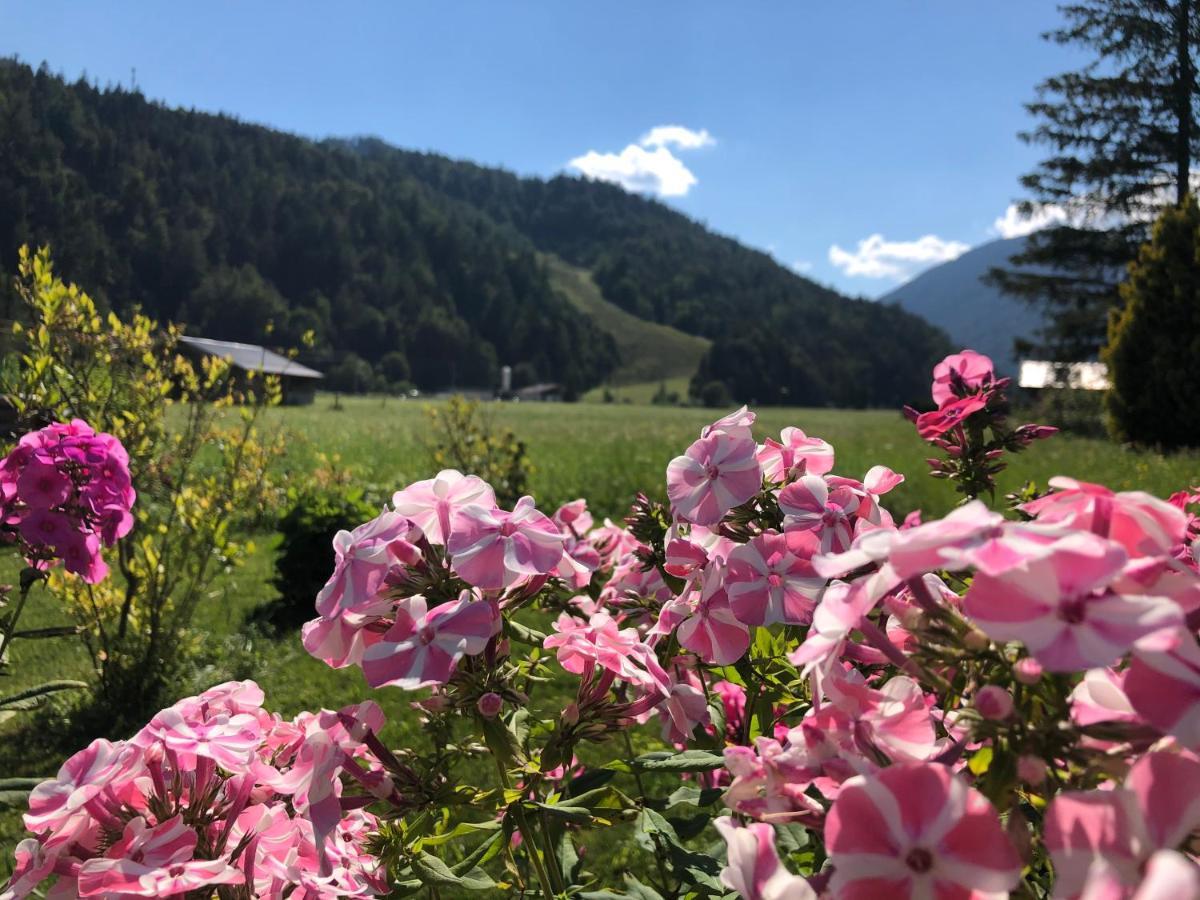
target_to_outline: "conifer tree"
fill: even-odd
[[[1111,387],[1106,399],[1110,431],[1118,439],[1170,448],[1200,445],[1200,420],[1195,413],[1200,390],[1200,208],[1194,197],[1188,195],[1178,207],[1169,207],[1155,224],[1151,240],[1142,246],[1125,282],[1119,286],[1124,309],[1112,311],[1109,326],[1109,342],[1102,355],[1109,368]]]
[[[1045,310],[1048,324],[1042,335],[1044,351],[1060,361],[1093,358],[1104,341],[1107,311],[1119,302],[1117,286],[1159,211],[1187,195],[1193,162],[1200,153],[1200,130],[1197,126],[1196,49],[1200,31],[1199,0],[1080,0],[1060,5],[1064,26],[1043,35],[1049,41],[1092,50],[1096,57],[1082,69],[1048,78],[1037,87],[1037,99],[1026,106],[1038,124],[1021,139],[1049,148],[1049,156],[1021,180],[1031,198],[1022,205],[1028,214],[1052,205],[1066,212],[1068,224],[1034,233],[1008,269],[993,269],[989,279],[1006,291]]]

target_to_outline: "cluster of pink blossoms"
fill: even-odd
[[[100,545],[111,546],[130,531],[134,522],[130,511],[136,497],[129,473],[127,451],[112,435],[97,432],[78,418],[67,424],[56,423],[22,437],[15,448],[0,462],[0,528],[12,529],[29,563],[42,569],[60,559],[68,571],[80,575],[87,583],[97,583],[105,578],[109,570],[101,556]]]
[[[52,877],[51,897],[170,897],[201,891],[208,897],[214,888],[236,889],[230,896],[266,898],[376,897],[389,891],[385,872],[366,849],[368,836],[378,828],[374,816],[362,809],[363,798],[343,794],[343,780],[359,784],[367,800],[389,798],[396,790],[380,765],[367,753],[363,740],[383,726],[382,712],[370,702],[336,712],[303,713],[289,722],[262,709],[263,693],[253,681],[225,683],[161,711],[129,741],[97,740],[65,762],[56,778],[42,783],[31,795],[24,826],[34,835],[17,845],[15,873],[0,898],[12,900],[29,896]]]
[[[945,458],[928,460],[933,476],[957,480],[960,491],[972,496],[993,488],[995,476],[1007,466],[1002,460],[1004,452],[1020,452],[1036,441],[1057,434],[1058,428],[1027,423],[1012,429],[1007,422],[1008,404],[1005,393],[1011,379],[996,377],[991,358],[970,350],[964,350],[948,357],[935,367],[931,393],[936,409],[922,413],[905,406],[905,414],[916,426],[920,437],[945,453]]]

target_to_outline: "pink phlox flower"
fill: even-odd
[[[709,723],[710,717],[706,696],[702,688],[698,687],[694,676],[690,679],[671,677],[668,693],[655,708],[662,721],[662,735],[664,740],[672,744],[683,745],[689,743],[696,728]]]
[[[789,662],[802,669],[802,675],[807,676],[819,668],[826,669],[836,661],[843,651],[850,635],[879,601],[871,597],[862,584],[834,581],[829,584],[814,611],[811,625],[803,643],[788,655]]]
[[[781,489],[778,496],[779,509],[784,515],[784,530],[812,531],[819,537],[821,553],[839,553],[849,549],[853,538],[853,519],[862,503],[862,495],[846,484],[833,485],[822,476],[806,475]]]
[[[693,588],[692,595],[699,594],[694,603],[692,615],[678,625],[676,632],[680,646],[697,654],[704,662],[714,665],[732,665],[744,655],[750,644],[749,630],[733,613],[724,584],[724,572],[720,564],[711,564],[702,577],[702,585],[698,592]]]
[[[737,547],[730,553],[726,570],[725,585],[731,609],[737,619],[745,624],[758,626],[778,623],[805,624],[810,622],[816,601],[826,582],[813,568],[811,558],[818,549],[817,537],[811,532],[801,531],[783,534],[766,532]]]
[[[1119,884],[1123,890],[1114,896],[1130,897],[1141,882],[1145,866],[1157,852],[1174,851],[1200,826],[1200,763],[1193,756],[1155,750],[1141,757],[1131,768],[1123,786],[1112,790],[1077,791],[1061,793],[1053,800],[1046,814],[1044,840],[1053,861],[1056,877],[1054,897],[1081,897],[1097,880],[1097,863],[1103,864],[1105,880]]]
[[[851,720],[853,738],[860,751],[869,748],[884,753],[891,761],[917,761],[930,759],[942,749],[937,739],[930,710],[932,702],[911,677],[901,675],[893,677],[878,688],[870,686],[857,670],[835,667],[822,685],[827,703]]]
[[[834,871],[830,887],[834,897],[855,899],[873,897],[903,898],[956,897],[987,900],[1004,897],[1019,883],[1022,864],[989,801],[943,765],[932,763],[893,765],[872,775],[854,777],[843,785],[826,819],[824,837]]]
[[[610,569],[620,560],[631,554],[641,546],[639,541],[625,528],[618,526],[606,517],[604,524],[593,529],[587,535],[587,539],[598,552],[601,559],[600,569]]]
[[[593,573],[600,568],[601,560],[599,552],[589,543],[576,537],[568,532],[564,532],[563,554],[555,574],[574,589],[584,589],[591,581]]]
[[[523,496],[517,502],[512,512],[475,505],[464,506],[455,513],[447,547],[455,572],[467,582],[482,589],[504,589],[525,577],[554,573],[562,559],[565,538],[553,521],[536,509],[532,496]]]
[[[424,597],[417,595],[408,598],[397,606],[395,622],[377,643],[370,645],[363,654],[362,669],[368,684],[375,688],[392,685],[409,690],[447,682],[462,656],[482,653],[490,639],[500,631],[500,615],[494,601],[478,599],[471,591],[463,591],[458,600],[446,602],[430,610]]]
[[[969,349],[948,356],[934,367],[931,392],[933,401],[940,407],[960,395],[954,389],[956,380],[968,390],[974,390],[985,386],[994,380],[994,364],[989,357]]]
[[[1076,725],[1083,726],[1104,722],[1134,722],[1139,719],[1123,687],[1127,673],[1109,668],[1089,669],[1072,691],[1070,697],[1070,718]]]
[[[731,817],[726,816],[715,819],[714,824],[726,843],[728,864],[720,872],[720,882],[746,900],[816,900],[818,894],[805,879],[789,872],[781,865],[774,843],[774,828],[768,823],[753,823],[742,826],[736,825]]]
[[[943,405],[939,409],[920,414],[916,420],[916,427],[921,438],[928,441],[935,441],[953,429],[961,427],[964,422],[979,411],[985,409],[990,398],[985,394],[974,394],[969,396],[952,400]]]
[[[174,753],[185,768],[193,768],[198,758],[203,757],[211,760],[230,772],[243,773],[248,772],[255,758],[255,751],[263,739],[261,723],[256,716],[248,713],[232,713],[217,709],[210,709],[197,698],[187,698],[157,713],[132,741],[140,747],[156,741]]]
[[[636,629],[630,628],[622,629],[609,613],[600,611],[585,622],[564,613],[554,623],[554,633],[548,636],[544,643],[546,649],[556,651],[559,664],[567,671],[580,676],[590,664],[598,665],[625,680],[640,680],[642,676],[638,663],[634,658],[635,648],[641,644],[641,638]]]
[[[748,406],[744,406],[704,427],[701,432],[701,437],[706,438],[716,433],[725,433],[738,438],[746,438],[751,437],[751,430],[756,418],[756,414],[748,410]]]
[[[1183,541],[1187,525],[1187,515],[1176,506],[1140,491],[1115,493],[1102,485],[1087,483],[1064,477],[1054,477],[1048,482],[1055,492],[1022,505],[1022,509],[1040,522],[1093,532],[1121,544],[1132,557],[1165,555],[1169,553]]]
[[[701,571],[710,559],[705,549],[685,538],[674,537],[667,540],[665,548],[665,563],[664,568],[666,572],[677,577],[686,578],[697,572]]]
[[[303,646],[310,654],[333,668],[341,668],[352,665],[361,665],[362,657],[368,645],[377,642],[380,633],[376,631],[369,631],[370,626],[389,620],[394,613],[393,601],[383,598],[370,604],[359,605],[354,612],[346,611],[332,618],[321,617],[305,623],[301,630]]]
[[[84,861],[78,872],[78,888],[81,896],[111,893],[130,893],[141,894],[141,879],[155,870],[188,860],[193,856],[198,840],[197,832],[183,823],[179,814],[154,826],[150,826],[142,816],[135,817],[126,823],[121,837],[106,850],[103,857]]]
[[[412,542],[420,537],[412,522],[398,513],[385,511],[374,519],[350,531],[340,530],[334,538],[335,566],[333,573],[316,597],[316,609],[322,616],[333,617],[346,610],[357,610],[375,601],[389,586],[389,578],[402,575],[404,567],[416,563],[422,556]]]
[[[430,543],[444,546],[449,540],[454,515],[465,506],[474,504],[489,509],[497,505],[492,487],[476,476],[464,475],[455,469],[444,469],[431,479],[416,482],[393,494],[392,505],[397,513],[409,519],[418,526]]]
[[[586,500],[581,498],[561,505],[557,511],[553,514],[552,519],[560,529],[578,538],[582,538],[592,531],[594,524],[593,517],[587,509]]]
[[[50,877],[59,861],[57,854],[47,851],[46,847],[35,838],[26,838],[18,843],[14,851],[15,863],[6,887],[0,891],[0,900],[19,900],[32,894],[41,883]]]
[[[1138,642],[1159,632],[1171,633],[1183,622],[1180,608],[1168,598],[1116,594],[1110,586],[1124,570],[1127,557],[1122,546],[1086,532],[1074,532],[1050,545],[1043,554],[996,577],[979,571],[963,601],[966,612],[993,641],[1020,640],[1034,658],[1050,671],[1078,671],[1114,664]]]
[[[1200,751],[1200,647],[1191,632],[1180,629],[1170,647],[1138,648],[1125,675],[1123,688],[1135,712],[1143,719],[1164,733],[1174,736],[1183,746]]]
[[[1060,527],[1008,522],[999,514],[991,511],[978,499],[958,507],[944,518],[900,531],[896,536],[888,555],[889,562],[901,578],[905,579],[941,569],[957,571],[973,567],[990,574],[998,574],[1044,552],[1048,546],[1068,532]]]
[[[32,790],[29,800],[29,810],[24,816],[25,828],[32,833],[61,832],[69,819],[84,810],[87,804],[123,773],[130,770],[139,771],[143,768],[137,761],[136,751],[131,752],[125,742],[113,743],[103,739],[96,739],[84,749],[67,759],[60,768],[55,778],[44,781]]]
[[[805,474],[823,475],[833,470],[835,459],[834,448],[824,440],[806,436],[800,428],[787,427],[782,430],[779,442],[769,438],[757,448],[757,457],[766,480],[775,483],[783,483]]]
[[[1084,885],[1079,895],[1080,900],[1200,900],[1200,869],[1192,859],[1174,850],[1159,850],[1152,854],[1140,868],[1140,884],[1135,880],[1127,880],[1119,865],[1114,865],[1106,857],[1097,857],[1089,868]]]
[[[784,746],[778,739],[758,737],[752,747],[734,745],[724,748],[725,767],[733,777],[723,799],[726,805],[738,812],[763,821],[784,822],[813,817],[823,813],[821,806],[806,792],[813,779],[821,774],[821,767],[812,759],[803,745]]]
[[[748,434],[713,431],[693,443],[684,454],[672,460],[667,469],[667,492],[674,516],[699,525],[715,525],[732,509],[748,501],[759,492],[762,482],[761,470],[755,455],[756,445]]]

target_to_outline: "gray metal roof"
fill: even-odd
[[[181,336],[180,341],[206,354],[227,359],[235,366],[244,370],[304,378],[324,378],[323,374],[258,345],[187,336]]]

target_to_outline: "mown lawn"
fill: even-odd
[[[527,445],[533,466],[529,487],[543,509],[583,495],[598,516],[621,517],[638,489],[662,498],[665,467],[715,415],[708,410],[612,404],[488,404],[486,413],[497,427],[511,428]],[[370,696],[381,704],[394,724],[388,738],[398,746],[416,738],[408,695],[395,689],[368,691],[357,669],[334,671],[306,655],[295,634],[278,639],[250,637],[243,624],[248,613],[277,596],[270,582],[277,537],[270,533],[247,536],[255,546],[243,566],[222,576],[197,616],[197,639],[205,653],[193,681],[199,687],[231,677],[254,677],[265,689],[270,707],[286,715],[321,706],[335,708]],[[413,480],[432,475],[422,403],[391,398],[342,398],[335,409],[334,397],[322,394],[312,406],[268,411],[263,428],[285,430],[289,450],[278,474],[295,484],[332,459],[382,496]],[[861,477],[871,465],[884,463],[910,479],[887,498],[893,513],[900,515],[918,507],[931,516],[946,513],[958,499],[949,485],[926,477],[925,447],[897,412],[813,409],[761,410],[757,431],[760,439],[792,424],[830,441],[837,451],[839,473]],[[1015,459],[1001,481],[1001,492],[1015,489],[1028,478],[1041,482],[1058,473],[1101,482],[1117,489],[1143,489],[1161,496],[1200,480],[1200,454],[1165,456],[1125,449],[1106,442],[1059,435]],[[3,694],[54,677],[88,678],[90,660],[78,641],[65,639],[43,642],[18,642],[12,649],[12,675],[0,681]],[[45,723],[46,732],[15,740],[16,719],[0,725],[0,775],[51,774],[64,750],[53,719]],[[23,627],[60,624],[66,616],[44,592],[32,598]],[[0,813],[0,878],[4,877],[20,827],[16,812]],[[0,570],[0,579],[12,580],[19,566],[7,560]]]

